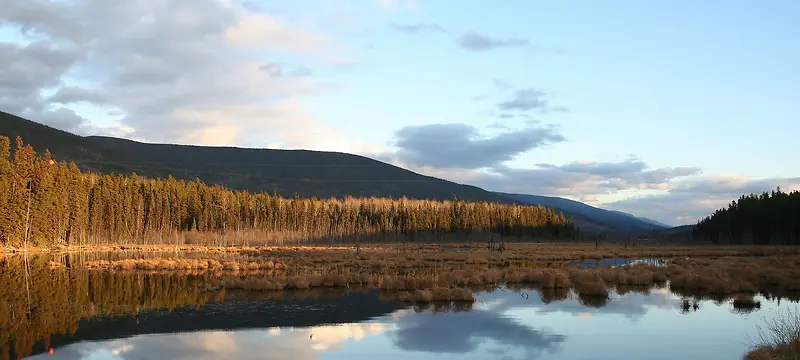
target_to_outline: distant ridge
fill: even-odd
[[[652,220],[644,218],[640,218],[630,214],[618,211],[608,210],[597,208],[577,201],[556,197],[496,192],[498,194],[523,203],[547,206],[558,208],[569,214],[582,217],[587,221],[609,227],[611,231],[624,232],[633,232],[638,233],[652,231],[657,231],[671,228],[671,226]]]
[[[465,200],[509,203],[513,202],[551,207],[572,218],[584,233],[639,232],[668,229],[667,225],[645,218],[638,218],[630,214],[596,208],[576,201],[555,197],[491,192],[475,186],[461,184],[417,173],[367,157],[339,152],[300,150],[264,149],[144,143],[130,140],[103,136],[79,136],[0,111],[0,135],[14,138],[18,135],[38,150],[49,149],[56,159],[75,161],[81,169],[104,173],[136,173],[147,177],[164,178],[171,176],[189,181],[199,178],[207,183],[253,192],[274,192],[287,197],[297,196],[322,198],[339,197],[407,197],[413,199],[449,200],[454,197]]]
[[[192,180],[199,178],[208,183],[254,192],[277,192],[284,196],[317,197],[321,198],[353,196],[408,197],[418,199],[448,200],[454,197],[465,200],[508,202],[505,198],[474,186],[460,184],[420,174],[363,156],[333,152],[297,150],[256,149],[143,143],[124,139],[94,136],[82,137],[9,114],[0,112],[0,134],[13,138],[19,135],[36,149],[49,149],[56,159],[75,161],[83,169],[100,172],[137,173],[143,176],[164,178],[171,175],[179,179]]]

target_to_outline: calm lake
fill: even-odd
[[[748,337],[756,336],[756,326],[782,308],[798,306],[793,302],[756,296],[759,308],[743,309],[728,300],[687,302],[664,287],[637,292],[623,290],[624,295],[613,292],[607,301],[581,301],[569,291],[501,288],[479,292],[475,304],[458,303],[410,306],[382,296],[379,291],[320,289],[301,293],[245,292],[204,293],[201,276],[166,274],[116,274],[97,272],[61,272],[46,268],[43,263],[32,262],[26,274],[13,260],[0,267],[0,358],[55,359],[369,359],[621,359],[740,359],[749,347]]]

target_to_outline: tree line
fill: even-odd
[[[781,244],[795,245],[800,244],[800,191],[784,192],[779,187],[775,190],[759,194],[743,195],[737,200],[731,202],[727,207],[716,210],[712,215],[700,220],[693,230],[693,237],[719,244]]]
[[[253,194],[195,181],[177,180],[171,176],[165,179],[147,179],[136,175],[102,174],[83,172],[73,163],[55,161],[47,149],[40,155],[18,136],[12,153],[10,138],[0,136],[0,246],[17,249],[29,246],[47,247],[63,245],[140,244],[183,233],[228,233],[236,232],[271,233],[297,240],[330,241],[364,235],[372,237],[399,235],[412,239],[422,234],[469,234],[477,231],[498,233],[503,236],[563,238],[574,236],[577,231],[572,221],[551,208],[483,202],[441,201],[377,198],[320,199],[288,198],[266,193]]]

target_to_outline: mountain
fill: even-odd
[[[619,211],[613,210],[607,210],[605,211],[610,211],[618,214],[624,216],[638,220],[660,228],[672,228],[673,226],[659,222],[655,220],[643,217],[639,217],[631,214]],[[604,209],[600,209],[598,210],[602,210]]]
[[[652,220],[644,218],[640,218],[630,214],[622,212],[597,208],[578,201],[555,197],[521,194],[505,193],[497,192],[497,194],[523,203],[547,206],[563,210],[566,214],[581,218],[595,225],[601,225],[610,228],[605,230],[610,230],[616,232],[633,232],[638,233],[671,228],[671,226]]]
[[[643,217],[635,216],[638,219],[644,222],[663,228],[673,228],[673,226],[660,222],[659,221]]]
[[[55,159],[75,161],[82,169],[98,172],[135,173],[143,176],[164,178],[171,175],[179,179],[193,180],[197,178],[209,183],[252,192],[274,192],[289,197],[293,196],[326,198],[351,196],[356,197],[400,197],[405,195],[410,198],[444,200],[454,198],[477,201],[511,202],[506,198],[474,186],[460,184],[420,174],[369,158],[345,153],[299,150],[253,149],[229,147],[214,147],[144,143],[109,137],[82,137],[0,111],[0,134],[14,139],[18,135],[38,151],[49,149]]]
[[[405,197],[417,199],[449,200],[455,197],[469,201],[518,202],[553,207],[571,217],[584,233],[606,233],[635,230],[662,229],[663,225],[648,219],[640,219],[628,214],[599,209],[578,202],[560,198],[528,195],[495,193],[480,188],[423,175],[370,158],[347,153],[300,150],[260,149],[143,143],[119,138],[96,136],[79,136],[0,111],[0,135],[14,139],[19,134],[26,144],[31,144],[37,151],[50,150],[54,158],[76,162],[81,169],[102,173],[136,173],[147,177],[164,178],[168,176],[191,181],[198,178],[207,183],[253,192],[276,192],[287,197],[293,196],[326,198],[333,197]]]

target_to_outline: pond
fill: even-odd
[[[605,306],[589,307],[572,298],[544,303],[536,292],[498,291],[480,293],[473,307],[408,308],[380,300],[376,293],[357,292],[326,299],[284,300],[232,299],[197,307],[191,306],[127,315],[83,319],[72,336],[52,337],[49,345],[53,350],[29,357],[35,359],[343,359],[378,357],[431,359],[449,356],[472,359],[496,358],[501,359],[617,359],[623,354],[635,354],[640,359],[674,359],[678,358],[737,359],[747,350],[747,335],[753,333],[763,314],[779,307],[778,302],[761,299],[761,309],[749,314],[735,311],[730,303],[700,302],[697,311],[682,312],[680,298],[661,288],[646,295],[635,293],[613,296]],[[794,306],[784,301],[780,306]]]
[[[27,271],[13,260],[0,267],[0,359],[308,359],[370,359],[374,358],[435,359],[617,359],[632,355],[638,359],[740,359],[749,347],[748,336],[755,336],[758,325],[778,310],[798,305],[781,298],[754,297],[755,307],[720,299],[715,301],[687,298],[671,293],[667,287],[613,291],[609,299],[595,300],[580,299],[572,291],[498,287],[476,292],[476,303],[404,304],[375,290],[338,288],[290,292],[213,291],[205,288],[203,275],[55,271],[34,260]]]

